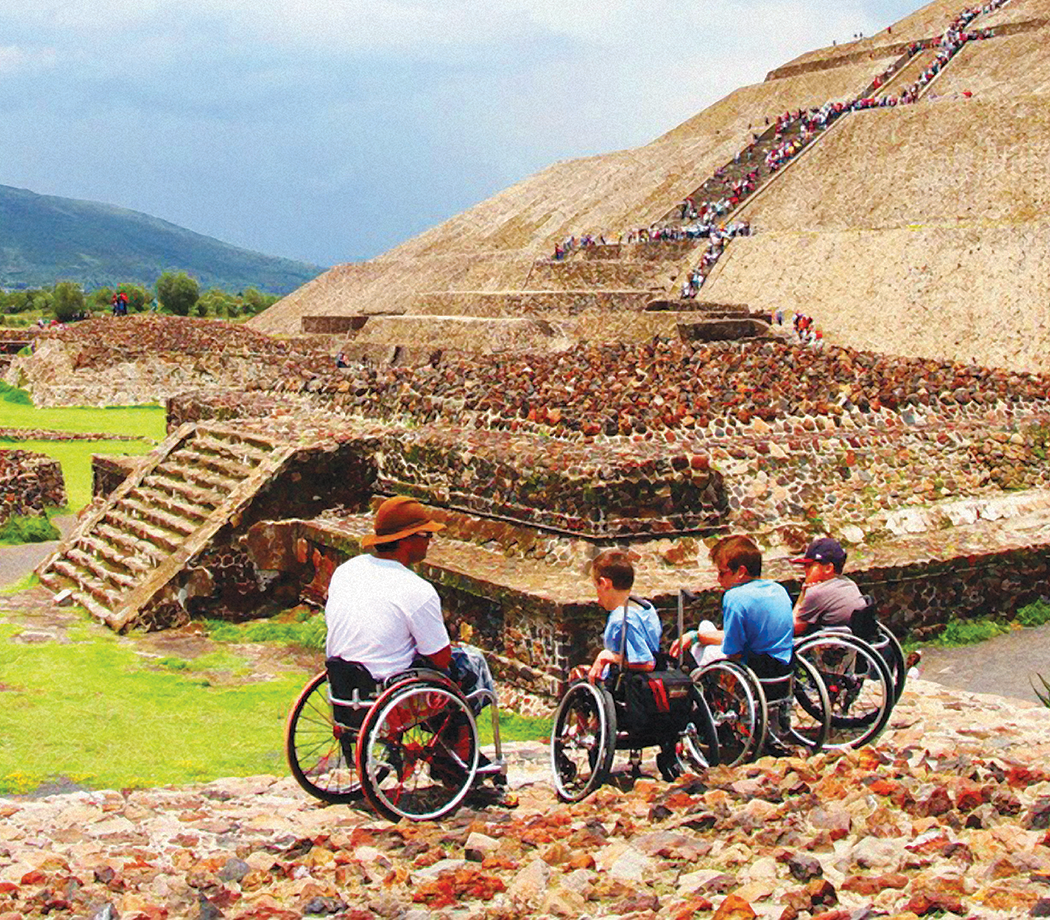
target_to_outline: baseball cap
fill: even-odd
[[[395,496],[385,500],[377,510],[374,523],[374,534],[365,536],[361,541],[362,546],[366,547],[381,543],[390,543],[421,532],[436,532],[444,528],[444,524],[433,521],[424,506],[417,501],[407,496]]]
[[[814,561],[822,563],[831,563],[838,568],[844,564],[848,555],[837,540],[829,537],[821,537],[812,541],[803,556],[791,559],[791,563],[802,564],[807,561]]]

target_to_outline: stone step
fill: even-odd
[[[169,470],[162,470],[158,467],[144,480],[149,484],[163,491],[169,492],[203,509],[209,513],[225,499],[226,493],[208,489],[202,489],[177,475],[172,475]]]
[[[207,519],[212,510],[211,506],[204,506],[188,501],[182,496],[144,482],[128,493],[124,498],[131,498],[148,506],[162,510],[171,515],[193,523],[196,527],[201,522]]]
[[[194,443],[218,442],[231,450],[246,450],[259,456],[260,460],[265,459],[274,453],[280,445],[260,434],[252,432],[212,427],[198,428],[197,435],[192,439]]]
[[[78,595],[87,595],[101,608],[107,611],[116,609],[120,602],[120,592],[110,589],[107,585],[88,573],[82,570],[66,559],[57,559],[53,566],[55,572],[75,583]]]
[[[70,548],[66,554],[66,559],[75,565],[82,571],[88,573],[115,591],[121,592],[138,584],[139,579],[118,570],[111,565],[107,565],[103,559],[87,551],[80,544]]]
[[[226,472],[219,472],[188,462],[188,458],[181,456],[181,451],[172,454],[164,464],[158,466],[157,470],[170,477],[177,477],[188,483],[206,490],[214,491],[221,494],[226,494],[241,478]]]
[[[209,430],[205,430],[191,441],[187,442],[184,446],[203,453],[209,453],[221,458],[226,458],[250,468],[254,468],[269,458],[273,452],[273,445],[265,445],[260,442],[247,439],[235,439],[217,436]]]
[[[227,478],[243,479],[253,471],[261,461],[246,464],[229,453],[221,454],[213,451],[201,450],[195,441],[185,445],[170,456],[177,458],[179,463],[200,470],[206,470],[214,474]]]
[[[155,544],[142,539],[135,534],[127,532],[115,523],[110,523],[104,519],[95,526],[95,532],[118,551],[122,549],[129,554],[137,555],[150,570],[160,563],[168,553]]]
[[[137,497],[125,496],[121,502],[121,507],[129,509],[142,518],[174,532],[183,534],[187,536],[196,530],[199,525],[199,519],[193,520],[166,511],[156,506],[143,501]]]
[[[120,548],[97,538],[93,533],[82,536],[78,544],[85,550],[106,561],[112,566],[122,567],[130,574],[134,576],[141,576],[151,571],[152,567],[143,562],[136,554],[121,552]]]
[[[58,572],[52,567],[40,575],[40,583],[49,590],[56,594],[64,590],[71,591],[75,602],[82,607],[93,617],[104,622],[109,614],[109,609],[101,604],[74,579]]]
[[[126,512],[119,509],[111,509],[106,517],[111,524],[156,547],[166,553],[174,552],[181,546],[185,539],[184,535],[133,517]]]

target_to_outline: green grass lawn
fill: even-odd
[[[165,436],[165,411],[162,406],[154,405],[115,407],[63,407],[41,408],[0,399],[0,427],[25,428],[34,428],[83,433],[105,433],[134,436],[159,440]]]
[[[157,660],[138,656],[124,639],[100,634],[102,627],[87,627],[75,642],[19,644],[11,640],[20,627],[3,623],[0,627],[0,666],[4,703],[0,711],[0,793],[24,793],[51,779],[64,777],[93,788],[142,787],[266,773],[284,774],[282,723],[307,675],[294,673],[263,681],[223,686],[221,677],[243,671],[247,663],[229,654],[183,668],[171,659]]]
[[[76,512],[90,501],[92,489],[91,458],[92,454],[111,454],[137,456],[148,452],[166,436],[164,408],[156,405],[106,408],[83,407],[37,408],[0,399],[0,428],[42,429],[82,433],[104,433],[136,436],[137,440],[129,441],[0,441],[0,448],[12,450],[19,449],[46,454],[60,462],[66,485],[68,510]]]

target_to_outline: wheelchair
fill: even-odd
[[[820,674],[810,661],[795,654],[789,673],[776,676],[760,676],[740,661],[721,658],[695,669],[690,676],[706,703],[715,727],[722,764],[732,766],[750,761],[764,753],[784,754],[801,747],[806,753],[816,753],[826,745],[831,729],[831,706],[828,694]]]
[[[556,708],[550,746],[551,765],[556,793],[564,802],[582,801],[611,777],[616,751],[628,751],[631,770],[635,776],[640,775],[643,748],[660,747],[655,761],[662,777],[669,782],[685,771],[697,772],[720,763],[718,736],[707,703],[681,668],[681,661],[659,651],[656,655],[657,670],[645,671],[611,667],[606,677],[594,685],[583,679],[571,683]],[[626,605],[619,654],[624,658],[627,630]],[[678,599],[678,632],[682,631],[684,591]],[[638,597],[629,600],[641,605]]]
[[[822,630],[804,637],[796,643],[795,654],[799,659],[809,662],[819,675],[825,687],[830,705],[830,734],[824,745],[825,749],[855,749],[874,741],[886,726],[896,700],[894,680],[881,654],[868,643],[849,632]]]
[[[850,630],[853,635],[871,645],[884,661],[891,676],[894,688],[894,705],[899,699],[905,686],[907,674],[906,660],[900,643],[894,634],[877,619],[874,599],[869,595],[864,595],[865,605],[851,615]]]
[[[586,679],[571,683],[557,707],[551,737],[551,766],[557,795],[565,802],[582,801],[611,777],[616,751],[628,751],[631,770],[635,776],[640,775],[643,748],[660,747],[655,761],[663,779],[670,782],[685,771],[697,772],[720,763],[718,738],[707,704],[687,675],[672,668],[656,671],[623,671],[614,667],[603,681],[591,685]],[[638,707],[638,693],[631,690],[651,680],[658,682],[671,700],[669,712],[656,712]]]
[[[378,814],[393,821],[437,819],[455,809],[480,777],[491,777],[498,786],[505,783],[506,768],[500,745],[498,704],[494,694],[482,688],[466,694],[445,674],[432,669],[414,668],[377,684],[361,666],[330,658],[325,667],[306,684],[289,713],[285,733],[285,749],[290,770],[302,789],[325,803],[350,803],[364,798]],[[494,755],[491,761],[480,752],[478,727],[473,709],[487,701],[491,706]]]

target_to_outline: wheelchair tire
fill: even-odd
[[[891,675],[894,685],[894,704],[898,701],[904,689],[907,677],[906,662],[902,647],[896,636],[883,623],[877,623],[878,635],[875,641],[871,643],[883,658]]]
[[[694,684],[707,704],[717,735],[721,765],[733,766],[751,760],[761,751],[766,733],[767,713],[764,693],[752,671],[737,662],[727,659],[719,659],[693,671],[691,675]]]
[[[895,701],[893,680],[881,655],[867,643],[851,635],[825,632],[805,638],[796,646],[795,654],[811,662],[823,681],[830,705],[831,729],[824,747],[829,750],[858,748],[874,740],[885,729]],[[800,705],[807,708],[807,700],[799,699]]]
[[[404,681],[382,692],[362,722],[356,753],[356,765],[364,797],[378,814],[393,821],[403,818],[415,821],[439,818],[456,808],[472,787],[479,760],[478,728],[468,702],[455,687],[434,682]]]
[[[335,723],[330,702],[327,672],[322,670],[309,681],[300,693],[287,719],[285,731],[285,751],[288,764],[294,778],[305,791],[316,798],[329,803],[347,803],[360,800],[361,792],[353,757],[347,758],[347,752],[353,753],[352,729],[344,729]],[[344,730],[351,737],[343,737]]]
[[[721,756],[718,735],[707,702],[697,690],[695,704],[696,708],[693,719],[686,727],[679,739],[679,757],[684,768],[692,772],[699,772],[718,765],[721,761]]]
[[[561,800],[568,802],[581,801],[602,785],[610,775],[616,748],[616,719],[614,702],[609,691],[583,680],[572,683],[561,699],[555,714],[551,737],[551,765],[556,792]]]
[[[811,662],[796,654],[793,687],[793,704],[790,716],[790,724],[783,733],[782,741],[786,744],[805,748],[810,753],[818,753],[828,741],[831,728],[831,711],[827,691],[819,674]]]

